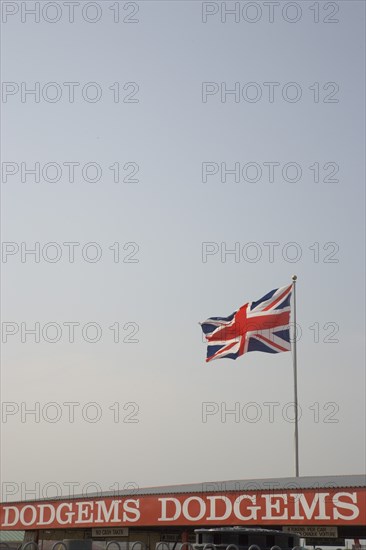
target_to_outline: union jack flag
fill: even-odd
[[[291,308],[290,303],[293,285],[292,284],[271,291],[257,301],[249,302],[245,304],[228,317],[212,317],[200,324],[208,345],[206,362],[216,359],[223,358],[235,359],[247,352],[258,351],[269,353],[276,353],[290,351],[290,330],[289,325]]]

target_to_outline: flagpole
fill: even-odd
[[[298,430],[298,406],[297,383],[297,337],[296,314],[296,286],[297,276],[293,274],[292,278],[293,284],[293,312],[294,328],[293,351],[293,362],[294,384],[294,397],[295,419],[295,473],[296,477],[299,477],[299,453]]]

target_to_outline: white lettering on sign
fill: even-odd
[[[124,502],[123,522],[135,522],[139,520],[140,516],[140,511],[138,510],[140,502],[137,498],[137,500],[133,499],[129,499]],[[127,514],[128,511],[133,516]]]
[[[161,514],[158,521],[173,521],[177,520],[181,513],[181,505],[178,499],[170,497],[165,498],[161,498],[157,499],[161,502]],[[172,503],[169,505],[170,517],[167,516],[168,502]]]
[[[207,518],[207,520],[211,520],[220,521],[228,519],[232,512],[232,504],[229,498],[225,496],[211,496],[207,497],[210,502],[210,514]],[[217,515],[216,508],[216,504],[219,500],[225,503],[225,510],[222,516]]]
[[[19,518],[19,509],[13,506],[7,506],[5,507],[4,508],[4,517],[3,526],[7,527],[11,527],[15,525],[18,522]],[[13,521],[11,521],[12,515],[11,515],[13,511]]]
[[[120,521],[118,516],[119,510],[119,504],[123,501],[119,500],[113,500],[110,505],[109,509],[107,509],[107,504],[103,501],[99,501],[96,503],[97,507],[97,518],[95,519],[95,523],[116,522],[116,523]]]
[[[326,498],[329,497],[329,493],[318,493],[314,495],[313,500],[310,505],[308,502],[305,495],[300,493],[291,493],[291,497],[295,498],[294,499],[295,514],[293,515],[293,519],[309,519],[313,518],[323,520],[330,519],[330,516],[326,516],[325,508]],[[318,513],[315,517],[314,514],[318,504]]]
[[[44,525],[48,525],[52,523],[55,520],[56,512],[54,507],[48,504],[43,504],[39,505],[39,507],[40,512],[39,513],[39,523],[43,524]]]
[[[77,518],[78,518],[77,522],[80,523],[89,523],[91,522],[92,514],[94,506],[94,502],[90,502],[86,501],[87,502],[80,502],[76,503],[78,510]]]
[[[20,512],[20,521],[21,521],[23,525],[28,526],[32,525],[36,520],[37,515],[37,511],[36,507],[31,505],[27,505],[22,508]],[[28,510],[30,510],[32,515],[31,515],[30,519],[26,520],[27,513]]]
[[[261,492],[216,494],[180,495],[166,497],[146,495],[139,498],[113,499],[89,498],[82,500],[21,503],[0,505],[0,523],[2,528],[7,529],[57,528],[67,526],[113,527],[123,528],[131,524],[149,526],[168,524],[184,525],[217,522],[229,525],[234,523],[247,524],[253,521],[279,525],[316,524],[342,524],[359,521],[365,514],[364,489],[356,489],[352,492],[330,490],[326,492],[305,491],[301,492],[261,493]],[[321,532],[322,537],[328,537],[327,533]]]
[[[288,511],[286,506],[288,501],[288,496],[285,494],[274,494],[272,495],[263,495],[266,502],[266,514],[262,518],[267,520],[277,519],[288,519]],[[280,514],[282,510],[282,515]]]
[[[234,501],[234,513],[236,517],[240,520],[246,521],[252,519],[257,520],[257,512],[260,508],[260,506],[250,506],[246,506],[246,510],[250,510],[250,513],[244,516],[241,511],[240,505],[243,500],[248,500],[254,505],[256,504],[256,496],[246,495],[241,495]]]
[[[72,503],[61,503],[56,509],[56,521],[61,525],[66,525],[71,523],[73,518],[74,514],[72,511]],[[68,512],[64,513],[63,514],[64,509],[68,510]]]
[[[340,519],[349,521],[358,517],[359,515],[359,510],[356,504],[357,502],[357,495],[355,492],[351,493],[345,492],[338,492],[333,498],[333,502],[336,506],[334,510],[334,519]],[[341,514],[338,509],[341,508],[352,511],[352,514]],[[345,497],[350,499],[351,503],[338,500],[341,497]]]
[[[191,521],[196,521],[200,520],[205,516],[206,512],[206,504],[204,500],[202,498],[193,496],[185,500],[182,509],[184,517]],[[199,505],[200,509],[197,515],[195,516],[191,515],[189,511],[189,506],[191,502],[197,502]]]

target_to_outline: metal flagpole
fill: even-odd
[[[296,286],[297,276],[293,274],[292,278],[293,284],[293,312],[294,328],[293,351],[293,361],[294,383],[294,397],[295,419],[295,473],[296,477],[299,477],[299,455],[298,432],[298,407],[297,384],[297,342],[296,311]]]

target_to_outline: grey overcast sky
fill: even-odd
[[[176,483],[289,476],[294,475],[294,443],[292,354],[249,353],[235,361],[226,359],[205,363],[206,349],[198,323],[210,316],[225,316],[272,289],[289,284],[293,273],[297,273],[300,475],[352,474],[365,472],[364,241],[365,4],[361,1],[309,2],[85,1],[73,2],[2,2],[2,366],[1,477],[4,500],[66,494],[72,481],[76,491],[121,488],[131,482],[140,487]]]

